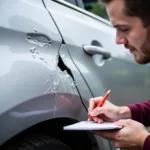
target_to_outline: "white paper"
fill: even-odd
[[[121,129],[122,127],[123,126],[118,126],[111,122],[107,122],[101,123],[100,124],[93,121],[83,121],[70,125],[63,127],[64,130],[106,130],[117,129]]]

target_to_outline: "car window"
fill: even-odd
[[[100,0],[64,0],[66,1],[83,9],[87,10],[87,11],[99,16],[107,20],[109,20],[109,18],[106,11],[104,4],[101,3]]]
[[[83,3],[86,10],[90,12],[103,18],[109,20],[109,18],[106,11],[105,5],[101,2],[99,1],[101,0],[83,0]]]

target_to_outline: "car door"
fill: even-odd
[[[110,89],[112,90],[112,94],[109,98],[112,102],[119,105],[123,105],[140,101],[148,99],[149,95],[150,79],[150,72],[149,65],[143,66],[138,65],[134,62],[133,58],[125,48],[121,46],[115,44],[115,29],[111,26],[109,22],[88,12],[69,4],[60,1],[52,2],[54,1],[45,0],[46,5],[48,9],[52,15],[61,33],[65,43],[67,44],[69,54],[86,82],[94,97],[101,96]],[[82,86],[81,84],[77,86]],[[86,102],[87,108],[88,106]]]

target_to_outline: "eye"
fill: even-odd
[[[119,28],[118,30],[122,32],[124,32],[124,33],[129,31],[129,29],[125,28]]]

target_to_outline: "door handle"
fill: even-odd
[[[104,56],[103,57],[103,59],[107,59],[111,58],[111,53],[107,51],[103,48],[98,46],[90,45],[84,45],[83,48],[84,52],[92,56],[96,54]]]

